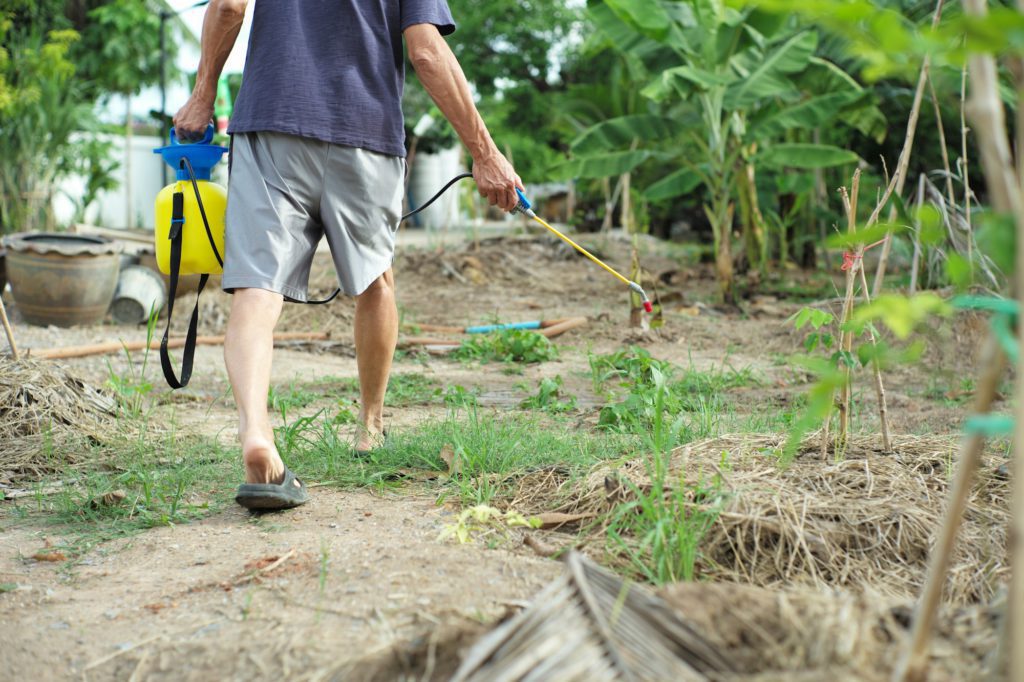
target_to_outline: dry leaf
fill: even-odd
[[[66,557],[62,552],[56,551],[49,552],[39,551],[33,557],[36,561],[47,562],[58,562],[65,561]]]
[[[417,482],[425,482],[437,480],[440,476],[439,472],[419,469],[402,468],[396,472],[399,478]]]
[[[452,445],[446,444],[442,449],[439,456],[442,461],[446,466],[448,476],[451,477],[461,473],[461,460],[456,453]]]
[[[121,490],[114,490],[90,501],[89,505],[94,509],[103,506],[114,506],[126,499],[127,495],[125,491]]]

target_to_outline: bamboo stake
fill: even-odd
[[[879,408],[879,413],[884,452],[892,451],[887,413],[887,402],[880,364],[876,355],[872,362],[875,387]],[[865,303],[870,304],[871,300],[864,268],[860,267],[859,272]],[[868,329],[872,347],[877,350],[877,338],[874,330],[869,324]]]
[[[904,142],[897,164],[894,179],[896,183],[895,190],[898,196],[902,194],[912,149],[924,91],[930,67],[930,58],[927,54],[923,59],[912,107],[908,120]],[[887,234],[883,243],[873,285],[872,296],[877,298],[881,291],[891,247],[892,238],[891,234]],[[944,0],[937,0],[932,20],[932,28],[936,28],[941,18]],[[894,222],[896,215],[896,210],[894,206],[890,211],[888,222]]]
[[[961,125],[961,157],[960,162],[964,188],[964,212],[968,237],[968,260],[970,267],[971,280],[973,281],[974,271],[973,246],[974,239],[971,221],[971,194],[969,178],[969,167],[967,149],[967,135],[969,129],[966,122],[966,100],[967,66],[966,63],[962,69],[961,86],[960,113]]]
[[[922,254],[922,250],[920,236],[920,227],[919,225],[914,237],[914,247],[909,288],[909,293],[914,294],[917,289],[917,285],[919,274],[919,266]],[[926,176],[922,173],[919,177],[919,182],[916,201],[917,208],[919,211],[923,204]],[[867,294],[867,289],[864,293]]]
[[[895,669],[892,679],[896,682],[925,682],[927,675],[927,648],[950,562],[954,542],[962,520],[974,473],[980,464],[985,439],[979,434],[971,434],[965,438],[961,445],[955,477],[949,489],[947,506],[936,542],[931,551],[925,584],[915,610],[911,635],[906,653]],[[984,347],[982,365],[984,369],[975,392],[972,415],[987,414],[996,398],[998,384],[1006,369],[1006,358],[994,337],[990,335]]]
[[[937,129],[940,145],[940,152],[943,164],[947,194],[950,205],[955,206],[955,194],[952,179],[952,175],[941,112],[931,75],[928,74],[927,82],[936,119]]]
[[[19,355],[12,328],[10,324],[2,298],[0,296],[0,321],[1,321],[9,344],[12,352],[13,359],[17,361],[19,359]]]
[[[846,293],[841,317],[840,332],[840,348],[844,354],[852,353],[853,333],[845,328],[853,313],[856,276],[861,264],[864,251],[864,244],[857,244],[852,263],[846,274]],[[839,413],[839,431],[836,442],[836,449],[844,448],[848,438],[852,392],[852,368],[845,359],[841,359],[844,365],[844,381],[840,391]],[[847,214],[848,225],[847,230],[850,235],[856,234],[856,215],[859,190],[860,173],[859,169],[854,172],[850,195],[844,187],[840,188],[843,204]]]
[[[60,348],[39,349],[30,351],[30,356],[39,359],[65,359],[117,353],[124,351],[136,351],[146,349],[148,342],[142,341],[134,342],[110,342],[98,344]],[[321,340],[329,340],[330,334],[326,332],[286,332],[274,334],[273,338],[274,342],[302,340],[306,341]],[[197,336],[195,345],[223,345],[225,336]],[[183,347],[185,343],[185,338],[175,338],[169,340],[167,347],[172,349]],[[150,350],[160,350],[160,340],[151,340],[148,345]]]

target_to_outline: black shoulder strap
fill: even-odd
[[[163,335],[160,348],[160,357],[163,373],[168,384],[174,389],[182,388],[189,383],[192,371],[196,343],[199,312],[199,299],[210,276],[203,274],[200,279],[195,306],[191,319],[184,347],[180,379],[176,376],[169,356],[168,347],[170,328],[180,269],[182,249],[182,238],[184,219],[183,193],[179,191],[172,195],[172,217],[169,238],[171,242],[170,281],[168,304],[167,326]]]

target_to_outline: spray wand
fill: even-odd
[[[522,191],[516,188],[519,201],[513,211],[520,213],[534,220],[593,262],[618,279],[641,297],[645,312],[650,313],[654,310],[651,301],[641,286],[637,283],[630,280],[608,265],[563,233],[538,216],[532,209],[532,205]]]

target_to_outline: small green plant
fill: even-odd
[[[680,473],[677,482],[670,478],[671,452],[682,441],[687,427],[682,416],[671,422],[666,421],[665,401],[669,390],[656,375],[655,411],[650,430],[644,439],[651,453],[643,458],[650,485],[642,488],[627,479],[620,483],[626,488],[628,501],[615,507],[609,515],[606,533],[610,551],[616,556],[625,557],[630,573],[650,582],[660,584],[693,579],[701,541],[719,514],[723,501],[720,477],[716,476],[708,486],[699,480],[694,484],[687,485],[684,474]]]
[[[541,379],[538,385],[538,390],[536,394],[529,397],[520,402],[520,407],[531,409],[538,409],[552,413],[559,413],[573,410],[576,406],[576,396],[565,396],[563,390],[563,381],[561,376],[556,376],[552,378],[546,377]]]
[[[150,312],[147,322],[146,346],[143,352],[141,364],[137,370],[130,352],[125,345],[124,352],[127,363],[127,372],[117,373],[109,361],[107,361],[108,377],[108,385],[114,390],[122,415],[134,419],[140,419],[152,406],[150,395],[154,387],[147,377],[149,351],[155,331],[159,310],[154,308]]]
[[[451,355],[455,358],[464,361],[537,363],[558,359],[557,348],[544,336],[534,331],[515,329],[502,329],[488,334],[468,335]]]
[[[522,514],[513,510],[502,511],[488,505],[480,504],[462,510],[454,523],[446,525],[440,533],[439,540],[455,539],[461,544],[468,543],[475,539],[487,539],[491,548],[497,545],[497,539],[509,539],[511,527],[539,528],[541,524],[540,519],[526,517]]]

